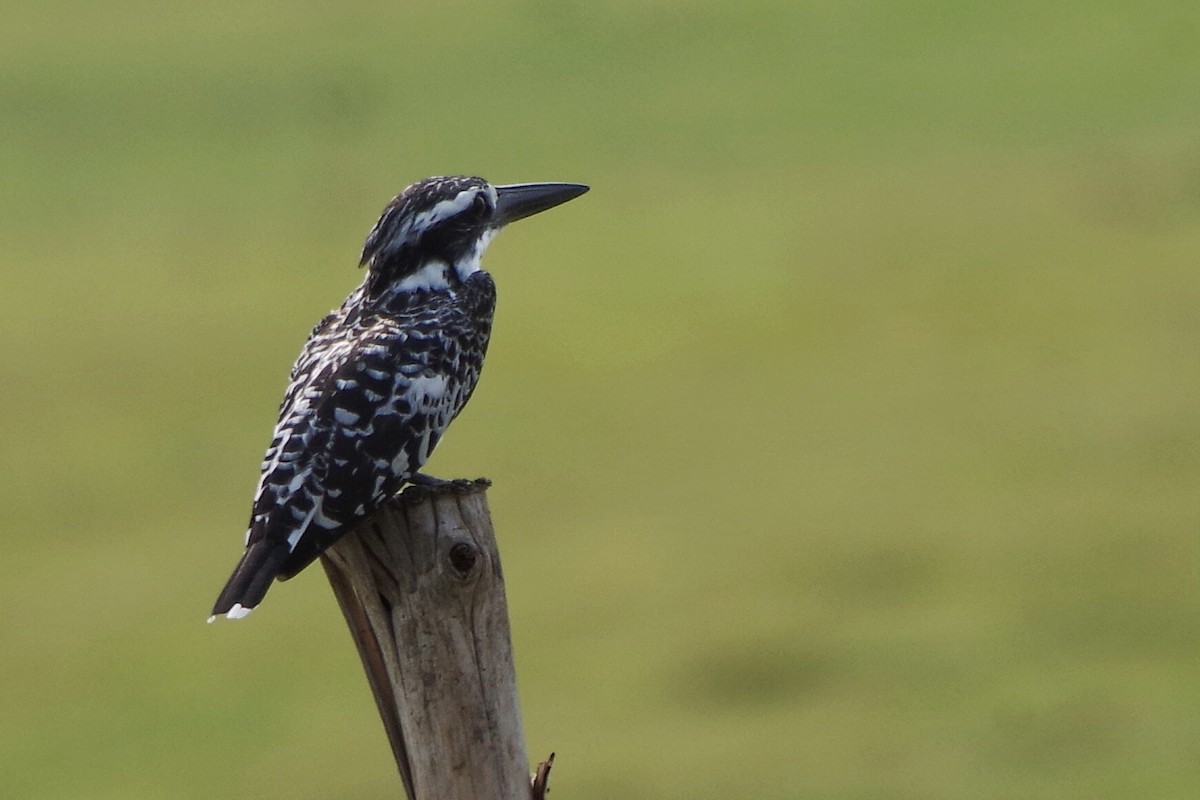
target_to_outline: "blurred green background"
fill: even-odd
[[[4,512],[0,591],[0,777],[4,796],[26,798],[358,798],[399,796],[399,783],[353,648],[320,570],[278,587],[247,622],[204,626],[208,608],[238,556],[258,467],[290,364],[312,324],[358,283],[357,250],[383,204],[406,184],[428,174],[477,173],[497,182],[568,179],[592,184],[589,196],[503,234],[488,255],[502,297],[482,387],[429,466],[440,476],[486,476],[505,561],[530,757],[556,750],[555,798],[1194,798],[1200,790],[1200,545],[1200,104],[1200,13],[1194,3],[717,2],[131,2],[11,4],[0,27],[0,381]]]

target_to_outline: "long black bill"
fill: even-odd
[[[519,220],[569,201],[588,191],[588,185],[572,183],[528,183],[497,186],[498,199],[496,213],[496,221],[501,225]]]

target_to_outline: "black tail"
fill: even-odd
[[[209,622],[223,613],[234,619],[244,616],[260,603],[290,553],[288,546],[282,542],[269,542],[261,538],[249,546],[215,603]]]

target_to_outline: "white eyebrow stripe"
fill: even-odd
[[[474,200],[478,194],[477,188],[473,187],[459,192],[454,198],[440,201],[431,208],[415,216],[407,228],[407,232],[426,230],[431,227],[466,210]]]

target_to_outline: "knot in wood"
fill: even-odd
[[[465,580],[471,578],[476,571],[481,555],[477,547],[470,543],[464,542],[458,542],[449,548],[448,559],[451,567],[459,578]]]

